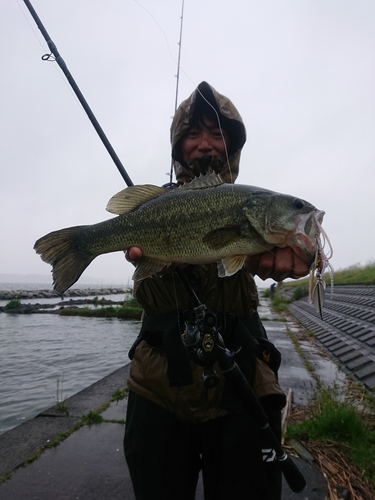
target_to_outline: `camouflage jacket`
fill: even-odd
[[[203,368],[189,358],[183,344],[182,337],[184,333],[184,311],[192,311],[193,305],[188,294],[175,274],[171,273],[161,278],[153,277],[143,280],[135,294],[145,311],[141,334],[128,355],[132,359],[128,384],[129,389],[169,410],[184,421],[197,423],[224,415],[231,411],[238,411],[238,401],[234,400],[218,367],[214,367],[220,378],[219,384],[213,388],[205,388],[202,381]],[[216,264],[199,266],[188,266],[184,272],[200,301],[217,313],[226,333],[225,340],[228,348],[239,352],[236,359],[245,375],[250,378],[259,395],[272,391],[280,392],[273,372],[254,356],[252,337],[265,337],[265,331],[257,314],[258,298],[256,286],[253,277],[245,268],[228,278],[218,278]],[[205,170],[219,172],[225,182],[234,182],[237,177],[241,150],[246,140],[246,132],[241,117],[232,102],[203,81],[189,98],[182,102],[177,110],[171,126],[172,155],[177,181],[181,183],[190,181],[203,171],[199,160],[188,163],[183,162],[180,147],[182,138],[190,126],[196,114],[204,114],[208,106],[213,107],[221,125],[226,128],[229,137],[228,156],[224,159],[213,159]]]

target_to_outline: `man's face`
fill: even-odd
[[[228,149],[228,135],[225,130],[219,128],[218,125],[210,121],[203,119],[201,123],[193,126],[189,129],[182,140],[181,146],[182,158],[186,163],[193,159],[205,156],[216,156],[225,157],[225,145]]]

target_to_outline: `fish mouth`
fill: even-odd
[[[325,213],[324,211],[316,210],[315,209],[312,213],[308,214],[306,214],[307,218],[306,222],[305,223],[302,219],[301,221],[302,225],[304,222],[304,230],[303,230],[306,235],[309,235],[314,236],[319,234],[320,232],[320,227],[323,221],[323,220]],[[302,214],[301,219],[305,218]]]
[[[306,263],[310,265],[314,261],[318,247],[318,243],[321,232],[321,226],[325,212],[316,209],[307,214],[299,214],[296,226],[295,231],[289,235],[286,241],[287,245],[291,247]]]

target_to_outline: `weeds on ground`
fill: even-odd
[[[61,379],[61,382],[59,378],[58,378],[56,382],[56,407],[59,411],[67,413],[68,409],[66,404],[67,394],[64,396],[63,392],[64,372]]]
[[[306,368],[311,374],[316,381],[319,386],[321,384],[319,377],[317,377],[315,373],[314,368],[307,357],[305,352],[301,347],[299,343],[298,339],[294,333],[291,329],[287,327],[287,333],[289,337],[293,343],[295,348],[303,360]]]
[[[90,412],[82,417],[82,423],[85,424],[90,425],[102,423],[104,420],[103,416],[101,415],[99,411],[90,411]]]
[[[273,296],[272,301],[272,306],[275,311],[279,313],[284,312],[288,310],[288,306],[290,302],[290,300],[285,297],[281,294],[277,292]]]
[[[271,296],[271,292],[270,288],[268,288],[262,291],[263,297],[268,298],[272,297]]]
[[[309,292],[309,289],[307,285],[300,285],[293,291],[291,299],[292,301],[296,301],[304,297],[308,296]]]
[[[109,318],[132,319],[138,320],[141,318],[142,308],[135,298],[132,297],[126,300],[122,306],[111,306],[105,307],[103,306],[99,308],[100,302],[94,299],[94,309],[89,307],[81,307],[70,308],[66,307],[59,310],[59,314],[65,316],[72,316],[95,317]]]
[[[311,405],[309,418],[295,424],[288,426],[288,437],[296,437],[307,442],[311,440],[328,444],[345,445],[344,449],[347,456],[358,468],[358,474],[366,477],[375,495],[375,421],[368,418],[369,411],[375,415],[375,408],[365,410],[363,405],[359,406],[352,401],[343,398],[337,389],[320,387],[318,395]]]
[[[304,297],[308,296],[309,292],[308,285],[302,284],[302,285],[295,287],[290,297],[286,297],[282,292],[282,290],[275,289],[274,293],[272,294],[270,289],[263,290],[263,296],[266,298],[270,298],[272,303],[273,308],[278,312],[286,311],[288,307],[288,304],[292,302],[300,299]]]
[[[123,388],[125,389],[117,389],[112,396],[111,402],[117,402],[124,399],[128,394],[129,392],[128,387]]]
[[[21,301],[19,297],[17,296],[8,301],[10,302],[8,302],[5,306],[6,311],[7,310],[11,310],[19,308],[21,305]]]

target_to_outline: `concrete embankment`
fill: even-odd
[[[352,374],[357,381],[363,384],[367,389],[375,390],[375,285],[348,284],[335,286],[332,294],[327,290],[322,314],[322,318],[304,298],[290,304],[289,310],[304,327],[314,333],[316,339],[330,352],[331,356],[339,362],[347,373]]]
[[[0,477],[4,476],[16,469],[31,457],[67,432],[78,424],[84,415],[96,411],[102,406],[110,401],[117,390],[126,388],[129,366],[128,364],[64,401],[65,411],[59,411],[55,406],[46,410],[35,417],[14,428],[0,436]],[[125,419],[125,413],[119,419]],[[0,498],[4,498],[0,490]]]

